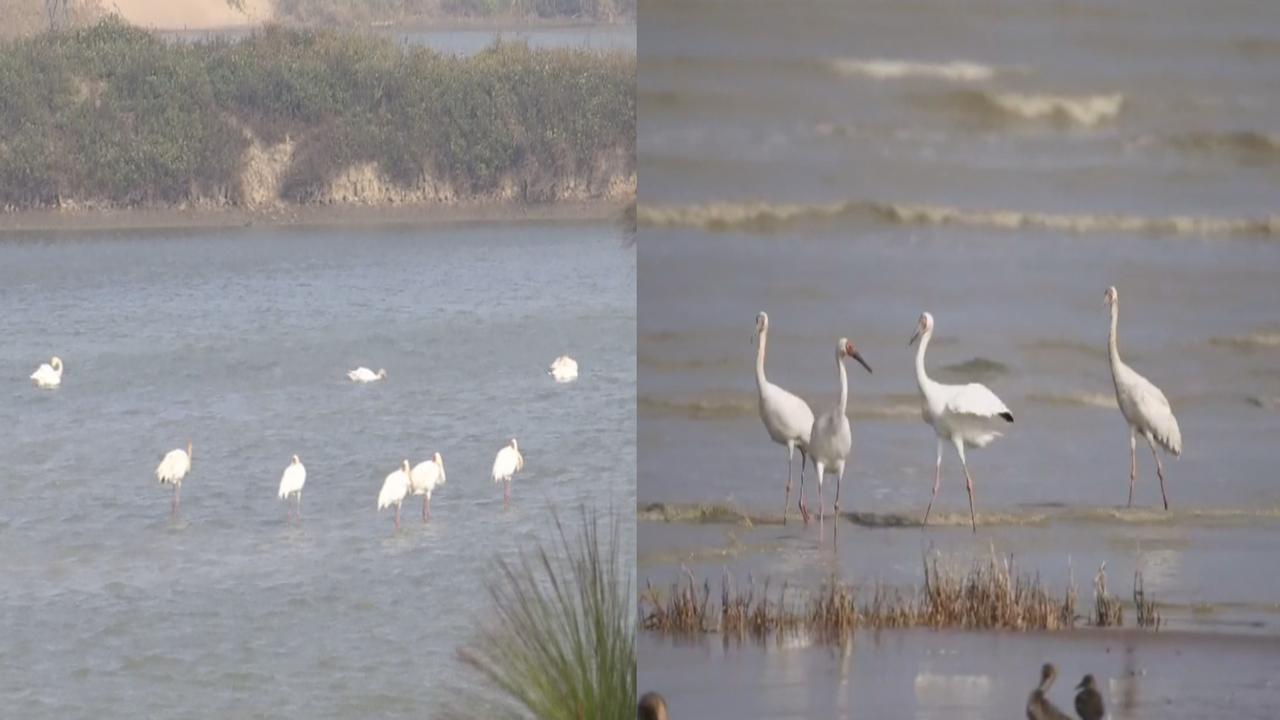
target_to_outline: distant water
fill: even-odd
[[[1280,92],[1280,7],[1258,2],[1074,2],[742,3],[657,1],[641,12],[638,408],[640,503],[722,504],[758,518],[781,515],[787,452],[769,441],[758,417],[751,338],[758,310],[771,314],[768,377],[823,410],[836,403],[835,340],[848,335],[876,372],[849,365],[853,453],[844,481],[841,510],[863,514],[857,521],[808,528],[792,524],[640,522],[639,578],[663,585],[682,574],[811,585],[831,579],[918,587],[922,555],[936,551],[962,565],[996,551],[1061,588],[1072,575],[1085,598],[1094,572],[1106,561],[1112,590],[1128,599],[1138,569],[1174,628],[1280,635],[1280,585],[1264,571],[1280,553],[1276,438],[1280,436],[1280,206]],[[1106,353],[1108,317],[1102,294],[1112,283],[1120,288],[1120,347],[1127,361],[1165,390],[1181,423],[1185,453],[1163,459],[1173,516],[1145,521],[1114,513],[1128,493],[1128,431],[1115,405]],[[968,453],[981,526],[971,534],[963,475],[953,450],[946,451],[933,529],[919,529],[932,484],[936,437],[922,421],[908,340],[922,311],[933,311],[938,331],[926,362],[936,380],[986,383],[1010,406],[1017,421],[989,448]],[[742,677],[777,677],[773,660],[645,645],[640,665],[715,664],[692,680],[707,699]],[[814,650],[804,681],[816,695],[845,683],[830,653]],[[1151,454],[1142,444],[1134,504],[1149,510],[1161,502]],[[801,701],[760,716],[831,717],[829,705],[806,715]],[[990,661],[996,674],[1021,671],[1030,661],[1005,655]],[[1024,693],[1014,706],[983,710],[982,717],[1019,715]],[[719,717],[750,716],[729,705]],[[817,504],[811,468],[807,496]]]
[[[446,54],[472,55],[494,44],[496,40],[523,41],[536,48],[560,48],[605,51],[621,50],[636,52],[636,25],[577,25],[561,27],[516,28],[501,30],[435,30],[417,31],[377,30],[392,36],[398,43],[425,46]],[[234,39],[246,36],[252,32],[249,28],[218,31],[165,31],[161,35],[177,40],[196,42],[219,38]]]
[[[472,679],[461,671],[455,649],[471,638],[487,602],[482,582],[491,561],[551,537],[550,506],[575,523],[577,504],[634,508],[635,257],[611,226],[579,223],[323,229],[279,228],[31,236],[0,241],[0,420],[8,430],[0,444],[0,688],[6,716],[31,718],[104,717],[422,717]],[[432,500],[433,521],[422,524],[418,497],[404,505],[404,530],[393,533],[391,513],[374,511],[380,482],[406,457],[416,463],[439,450],[449,479]],[[160,455],[194,440],[194,470],[184,485],[181,519],[170,522],[169,493],[152,475]],[[527,459],[507,512],[488,474],[496,450],[514,435]],[[275,497],[279,476],[295,452],[309,469],[300,523],[285,523],[286,506]],[[36,391],[26,376],[55,352],[67,362],[61,389]],[[580,360],[580,380],[559,386],[545,373],[550,360],[566,352]],[[357,365],[388,369],[386,381],[357,387],[344,374]],[[633,524],[622,527],[629,555]]]

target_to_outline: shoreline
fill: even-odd
[[[619,219],[630,201],[600,200],[528,205],[513,203],[462,203],[451,205],[408,204],[404,205],[348,204],[326,205],[289,205],[257,210],[238,208],[163,208],[67,210],[57,209],[0,212],[0,240],[13,234],[115,230],[209,229],[260,226],[277,227],[407,225],[433,225],[475,223],[567,222],[611,221]]]
[[[447,17],[438,18],[422,17],[387,21],[373,21],[365,23],[332,26],[322,24],[300,23],[285,19],[256,20],[238,24],[173,26],[139,24],[139,28],[159,34],[187,34],[198,33],[221,34],[240,34],[258,31],[269,25],[279,25],[291,28],[310,30],[330,29],[345,32],[435,32],[480,31],[499,33],[514,33],[551,30],[617,30],[636,26],[636,19],[632,17],[609,21],[569,18],[513,18],[509,17],[481,18]]]

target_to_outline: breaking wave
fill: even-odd
[[[1074,96],[1032,93],[1007,93],[980,93],[982,100],[1001,112],[1020,119],[1064,121],[1085,126],[1093,126],[1105,121],[1110,121],[1118,117],[1125,100],[1123,94],[1117,93]]]
[[[754,395],[725,393],[680,398],[643,396],[637,398],[638,413],[645,414],[680,417],[697,420],[722,420],[756,416],[758,412],[758,401]],[[878,398],[857,398],[852,401],[849,410],[850,417],[857,419],[893,420],[916,419],[921,415],[919,401],[913,396],[899,396],[895,395]]]
[[[1167,235],[1280,236],[1280,215],[1257,218],[1243,218],[1200,216],[1164,216],[1070,214],[1012,210],[972,210],[940,205],[847,201],[831,203],[743,203],[727,202],[680,206],[641,206],[638,215],[640,223],[650,227],[686,227],[715,232],[742,231],[764,233],[776,232],[799,224],[844,219],[861,219],[899,225],[947,225],[1000,230],[1053,230],[1084,234],[1114,232]]]
[[[1210,340],[1211,344],[1245,349],[1280,348],[1280,331],[1259,331],[1244,335],[1228,337],[1215,337]]]
[[[1113,394],[1080,391],[1063,394],[1053,393],[1030,393],[1025,397],[1028,401],[1054,405],[1080,406],[1115,409],[1119,406]]]
[[[1227,155],[1246,165],[1262,165],[1280,162],[1280,136],[1254,131],[1219,132],[1196,132],[1171,137],[1168,142],[1175,149],[1186,153]]]
[[[845,58],[838,58],[830,61],[831,68],[840,75],[860,76],[878,80],[891,80],[913,78],[919,78],[963,82],[977,82],[989,80],[996,75],[996,69],[984,64],[960,60],[936,63],[875,58],[871,59]]]

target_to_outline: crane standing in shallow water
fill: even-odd
[[[756,319],[756,332],[753,338],[757,339],[756,376],[760,416],[771,439],[788,449],[788,474],[785,493],[783,518],[785,526],[792,482],[792,464],[795,450],[799,449],[801,456],[800,487],[798,506],[805,523],[809,517],[804,495],[803,473],[807,457],[811,430],[814,420],[814,415],[808,404],[797,396],[768,381],[765,375],[765,360],[769,321],[766,312],[759,312]]]
[[[840,488],[848,454],[851,448],[851,429],[847,414],[848,381],[844,363],[844,358],[853,358],[871,374],[872,370],[852,343],[847,338],[840,338],[837,343],[836,360],[840,390],[837,403],[833,408],[816,417],[811,430],[809,448],[815,465],[819,488],[819,508],[820,522],[823,517],[822,485],[825,471],[829,469],[837,475],[837,487],[835,503],[835,512],[838,517],[840,505]]]
[[[973,484],[967,467],[964,446],[983,448],[1000,436],[998,419],[1008,423],[1013,423],[1013,414],[992,391],[982,384],[948,385],[934,381],[927,375],[924,362],[926,350],[933,334],[934,322],[930,313],[924,312],[920,318],[916,332],[908,342],[908,346],[920,341],[915,360],[915,367],[922,404],[922,415],[925,422],[933,427],[938,437],[935,476],[931,499],[922,524],[926,525],[939,488],[944,439],[951,441],[960,457],[966,480],[971,514],[971,527],[976,534]]]
[[[1116,288],[1112,286],[1105,292],[1105,300],[1110,309],[1110,326],[1108,348],[1111,369],[1118,405],[1130,428],[1131,467],[1128,505],[1132,506],[1134,485],[1136,477],[1136,436],[1140,433],[1148,442],[1155,461],[1165,510],[1169,509],[1162,467],[1156,448],[1157,444],[1176,457],[1180,456],[1182,445],[1180,430],[1167,399],[1161,390],[1122,361],[1117,349],[1118,295]]]

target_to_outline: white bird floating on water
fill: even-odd
[[[386,476],[378,497],[377,507],[379,511],[394,504],[396,508],[395,525],[396,530],[400,528],[400,511],[402,502],[408,494],[410,486],[410,467],[408,459],[404,459],[400,468]]]
[[[33,381],[36,387],[46,389],[58,387],[60,385],[63,369],[63,361],[58,357],[54,355],[49,363],[42,363],[30,377]]]
[[[423,522],[427,521],[431,515],[429,505],[433,489],[446,483],[446,479],[442,456],[439,452],[435,452],[432,459],[420,463],[413,467],[410,473],[410,484],[413,495],[424,495],[423,506]]]
[[[784,526],[792,481],[792,466],[795,450],[799,450],[801,455],[800,488],[798,505],[802,518],[807,522],[809,517],[804,495],[804,468],[807,457],[811,431],[814,421],[814,415],[808,404],[801,398],[768,381],[765,374],[765,362],[769,320],[766,312],[759,312],[756,318],[756,332],[753,338],[757,341],[756,376],[759,410],[761,418],[771,439],[787,448],[788,454],[788,472],[784,500]]]
[[[922,403],[922,415],[925,422],[933,427],[938,437],[935,477],[931,499],[923,521],[925,526],[939,487],[944,440],[951,441],[962,461],[969,498],[972,530],[976,533],[973,486],[965,455],[965,446],[982,448],[1003,434],[997,429],[1003,423],[1013,423],[1013,414],[992,391],[982,384],[949,385],[936,382],[929,378],[925,369],[925,352],[933,334],[934,322],[930,313],[926,312],[921,315],[916,332],[908,342],[908,346],[920,340],[915,359],[916,375]]]
[[[838,517],[840,505],[840,487],[847,457],[851,448],[851,429],[847,414],[848,381],[844,363],[845,358],[854,358],[871,374],[871,368],[847,338],[839,338],[835,355],[839,382],[839,395],[836,405],[831,409],[817,416],[813,422],[809,442],[809,452],[813,459],[819,484],[819,509],[820,523],[823,518],[822,486],[825,472],[829,469],[837,475],[837,489],[835,503],[835,511]]]
[[[1105,292],[1105,300],[1110,309],[1110,328],[1108,345],[1110,364],[1118,405],[1130,428],[1131,467],[1128,505],[1132,506],[1134,484],[1136,476],[1136,435],[1141,434],[1149,444],[1155,461],[1165,510],[1169,508],[1161,462],[1156,449],[1157,444],[1176,457],[1180,456],[1182,444],[1179,426],[1167,399],[1161,390],[1122,361],[1117,349],[1118,295],[1114,285]]]
[[[286,499],[291,495],[296,496],[297,515],[300,519],[300,504],[302,491],[306,480],[306,470],[298,455],[294,454],[290,465],[283,471],[277,496],[281,499]]]
[[[346,373],[350,380],[359,383],[368,383],[380,380],[385,379],[387,375],[385,369],[380,369],[375,373],[367,367],[362,366]]]
[[[515,473],[523,469],[524,461],[518,447],[517,440],[512,438],[509,445],[503,447],[496,455],[491,474],[494,483],[504,482],[504,509],[508,505],[510,497],[511,481]]]
[[[172,484],[174,487],[172,503],[172,512],[176,515],[180,505],[180,490],[183,479],[190,472],[192,460],[192,444],[190,440],[185,451],[179,448],[170,451],[164,455],[155,472],[157,480],[162,484]]]
[[[578,378],[578,365],[577,361],[567,355],[562,355],[553,360],[548,371],[557,383],[565,383],[570,382]]]

